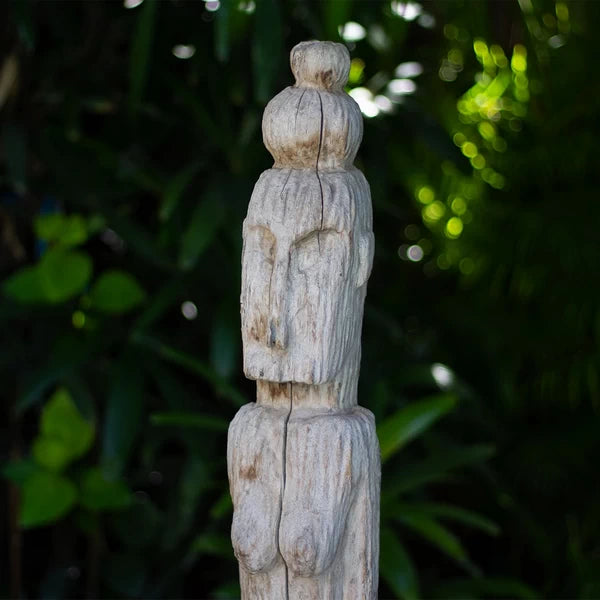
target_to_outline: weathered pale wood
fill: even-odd
[[[297,83],[278,94],[266,107],[263,119],[263,139],[275,162],[273,168],[262,174],[254,189],[243,228],[241,312],[245,375],[257,381],[257,402],[242,407],[230,425],[228,444],[228,470],[234,509],[231,540],[239,563],[243,599],[351,599],[376,598],[378,577],[380,460],[373,415],[357,404],[356,393],[360,361],[360,339],[364,300],[373,257],[372,213],[369,187],[362,173],[352,166],[362,135],[362,119],[357,105],[343,90],[351,61],[344,45],[327,42],[304,42],[292,49],[291,64]]]

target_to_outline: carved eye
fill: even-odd
[[[317,265],[327,261],[335,242],[339,237],[339,233],[334,230],[329,229],[327,230],[317,230],[312,232],[295,243],[295,248],[298,270],[304,272],[313,268]]]

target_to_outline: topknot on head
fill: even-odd
[[[325,41],[306,41],[298,44],[291,50],[290,59],[291,68],[296,80],[296,86],[301,87],[307,87],[321,89],[329,91],[340,91],[347,82],[350,66],[350,56],[346,47],[342,44]]]

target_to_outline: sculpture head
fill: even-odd
[[[244,372],[248,378],[274,382],[293,382],[316,385],[334,381],[347,363],[358,367],[363,309],[367,280],[372,266],[373,246],[371,203],[368,184],[360,172],[348,163],[355,155],[362,131],[360,112],[353,100],[341,90],[349,69],[348,51],[340,44],[309,42],[292,49],[292,66],[297,79],[296,85],[281,92],[267,107],[263,120],[264,141],[276,160],[275,168],[262,174],[254,189],[243,228],[242,287],[241,301]]]

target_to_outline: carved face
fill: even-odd
[[[244,244],[241,304],[242,308],[242,333],[244,348],[244,370],[247,377],[277,382],[295,382],[319,384],[333,380],[350,352],[358,352],[366,280],[370,271],[372,248],[372,234],[360,225],[353,197],[344,173],[321,174],[320,179],[306,171],[272,170],[264,173],[255,188],[243,229]],[[346,189],[346,193],[340,193],[340,181]]]

